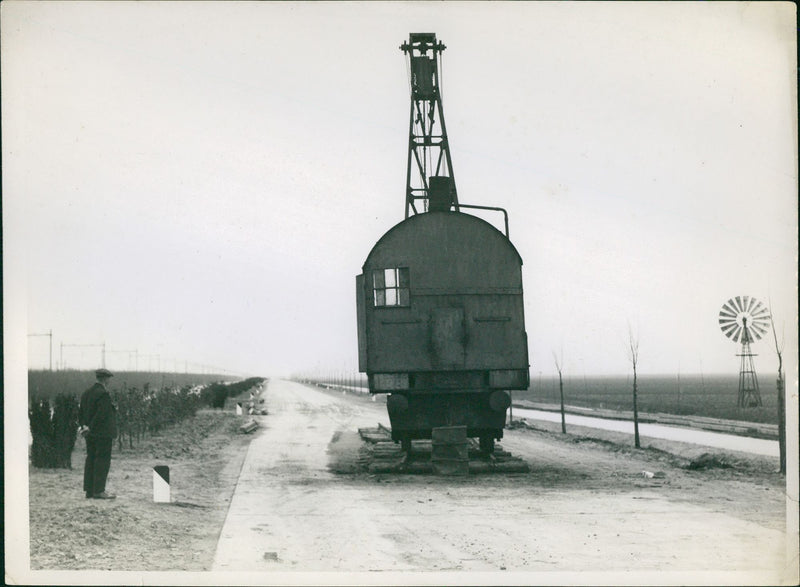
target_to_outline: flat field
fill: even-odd
[[[778,424],[777,393],[774,377],[764,378],[760,382],[760,393],[763,406],[756,408],[737,408],[738,376],[700,375],[641,375],[637,377],[638,399],[638,410],[642,412],[693,415],[743,421]],[[626,376],[610,376],[564,377],[564,400],[566,405],[632,411],[632,375]],[[529,390],[513,392],[513,398],[545,403],[559,404],[559,386],[557,377],[536,377],[532,372]]]
[[[67,370],[61,371],[35,370],[28,370],[28,398],[50,399],[61,393],[78,396],[95,382],[94,371]],[[231,377],[215,374],[176,373],[129,371],[115,372],[109,386],[111,391],[127,387],[141,389],[147,384],[152,388],[157,389],[168,387],[182,387],[188,385],[192,386],[233,379]]]

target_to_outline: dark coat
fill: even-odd
[[[113,438],[117,437],[116,416],[116,409],[106,388],[98,382],[84,392],[81,397],[79,413],[79,423],[89,427],[89,435],[96,438]]]

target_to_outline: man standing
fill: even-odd
[[[113,499],[117,496],[105,492],[106,481],[110,466],[111,454],[113,440],[116,436],[116,412],[106,385],[113,374],[104,368],[95,371],[97,382],[83,393],[81,397],[79,413],[80,432],[86,441],[86,456],[84,472],[84,490],[87,498],[102,499]]]

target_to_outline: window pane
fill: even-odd
[[[399,287],[409,287],[409,268],[404,267],[398,269],[398,276],[399,278],[398,283]]]
[[[373,273],[373,287],[376,289],[381,289],[385,288],[384,274],[384,270],[374,270]]]
[[[386,306],[393,306],[397,305],[397,289],[386,289]]]
[[[385,290],[376,289],[374,292],[375,296],[375,306],[386,306],[385,294]]]
[[[410,306],[409,297],[409,290],[406,288],[402,288],[398,290],[399,300],[399,306]]]
[[[397,287],[396,278],[396,269],[385,269],[385,282],[387,288],[392,287]]]

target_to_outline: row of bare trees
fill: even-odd
[[[779,451],[780,457],[780,472],[785,475],[786,469],[786,436],[784,399],[785,393],[785,379],[783,369],[782,357],[785,341],[783,334],[779,343],[772,316],[770,311],[770,320],[774,337],[775,349],[778,359],[778,375],[776,380],[778,400]],[[627,349],[627,355],[632,367],[633,374],[632,387],[632,396],[634,431],[634,444],[636,448],[641,448],[639,429],[638,396],[637,368],[639,360],[639,338],[629,326]],[[560,407],[562,433],[566,434],[566,426],[563,381],[563,348],[560,355],[553,352],[554,363],[559,377]]]

